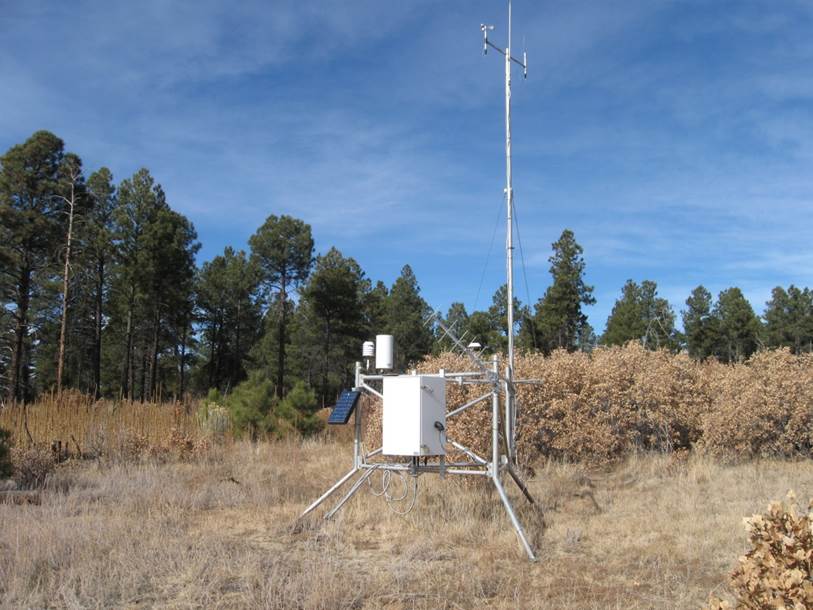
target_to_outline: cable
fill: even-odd
[[[392,511],[396,514],[400,516],[404,516],[411,512],[415,505],[417,497],[417,492],[418,486],[417,481],[417,477],[413,477],[413,493],[412,498],[409,505],[407,509],[403,511],[400,511],[393,506],[394,501],[388,499],[387,504]],[[402,473],[398,473],[404,478],[404,482],[405,492],[404,497],[406,496],[408,487],[406,483],[405,477]]]
[[[393,505],[406,499],[409,494],[410,488],[404,473],[400,471],[397,472],[403,484],[403,492],[400,496],[396,497],[390,494],[389,490],[392,480],[392,470],[382,470],[382,486],[381,491],[376,491],[373,487],[371,477],[367,479],[367,483],[370,489],[370,493],[377,497],[383,496],[389,508],[396,514],[400,516],[404,516],[411,512],[415,505],[417,497],[417,477],[413,477],[412,496],[407,510],[399,510]]]
[[[389,494],[389,492],[385,493],[385,499],[388,503],[393,502],[399,502],[403,500],[407,497],[409,491],[406,479],[406,477],[403,472],[398,472],[400,478],[403,484],[403,492],[400,496],[396,498]]]
[[[485,276],[487,271],[490,258],[492,252],[498,226],[500,221],[503,201],[501,202],[497,209],[497,214],[488,251],[481,276],[476,297],[472,311],[472,312],[476,311],[479,303],[479,299]]]
[[[379,497],[383,495],[387,492],[390,483],[391,477],[391,471],[387,470],[382,470],[382,489],[379,493],[373,489],[372,480],[372,476],[367,479],[367,484],[370,489],[370,493],[374,496]]]
[[[531,303],[527,273],[524,257],[524,253],[519,226],[518,214],[515,202],[513,205],[513,211],[514,225],[516,229],[518,243],[520,252],[521,264],[526,293],[527,303],[527,307],[531,308]],[[538,349],[536,338],[536,328],[530,319],[531,323],[531,332],[534,349]],[[528,314],[528,318],[530,318],[530,308]]]

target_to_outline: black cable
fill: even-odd
[[[477,306],[479,303],[479,299],[485,276],[493,247],[494,242],[501,215],[500,212],[502,209],[502,201],[498,207],[497,214],[490,244],[481,276],[476,297],[473,308],[472,313],[477,310]]]
[[[526,293],[528,312],[527,316],[531,325],[532,342],[533,342],[534,349],[538,349],[536,337],[536,331],[535,324],[531,318],[530,312],[531,302],[526,267],[524,259],[524,254],[519,226],[517,208],[515,204],[513,206],[513,211],[514,225],[516,229],[521,259],[522,270]]]

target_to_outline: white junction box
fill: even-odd
[[[385,376],[383,380],[383,455],[418,456],[432,456],[445,455],[446,430],[445,377],[430,375],[400,375],[396,376]]]

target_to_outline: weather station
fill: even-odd
[[[382,472],[383,487],[380,493],[396,512],[404,514],[414,508],[420,474],[484,477],[494,484],[528,559],[535,561],[536,556],[503,485],[505,476],[512,479],[529,503],[535,503],[518,472],[516,445],[517,411],[515,386],[532,381],[514,379],[514,311],[513,253],[514,197],[512,181],[511,130],[511,73],[515,64],[527,78],[527,55],[524,51],[521,59],[514,57],[511,50],[511,4],[508,0],[508,45],[504,48],[495,45],[488,36],[495,27],[481,24],[484,55],[491,49],[505,57],[505,167],[506,243],[507,352],[502,368],[496,354],[486,360],[474,336],[468,342],[466,336],[435,312],[425,321],[470,362],[470,369],[462,371],[439,370],[436,374],[399,373],[394,370],[394,338],[390,335],[377,335],[375,342],[367,341],[362,346],[362,362],[356,362],[354,388],[342,393],[331,413],[328,423],[339,425],[354,421],[353,463],[350,470],[303,511],[305,517],[353,480],[348,490],[323,517],[329,520],[358,492],[374,473]],[[480,455],[447,434],[447,421],[483,404],[491,408],[490,449],[488,455]],[[382,442],[380,447],[369,452],[364,448],[362,436],[362,405],[382,409]],[[466,403],[448,410],[447,384],[481,386],[482,393]],[[395,495],[388,493],[392,476],[403,477],[403,494]],[[372,397],[372,401],[361,401],[362,394]]]

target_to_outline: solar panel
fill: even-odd
[[[357,403],[361,392],[352,390],[342,392],[333,409],[328,420],[328,424],[335,424],[339,425],[347,423]]]

